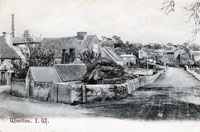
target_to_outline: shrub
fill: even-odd
[[[87,65],[87,72],[84,77],[83,82],[87,83],[88,84],[119,84],[123,83],[128,79],[136,78],[134,77],[136,76],[127,75],[129,74],[125,73],[124,68],[121,66],[117,64],[113,61],[106,58],[101,58]]]
[[[92,63],[98,59],[100,58],[100,54],[96,53],[91,49],[87,49],[89,50],[86,50],[82,53],[80,53],[80,60],[85,63],[87,64]]]

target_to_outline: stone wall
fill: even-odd
[[[199,74],[193,70],[192,69],[194,68],[190,68],[187,66],[185,66],[185,70],[198,80],[200,81],[200,74]]]
[[[86,91],[86,102],[92,102],[105,100],[114,99],[119,99],[126,98],[128,95],[128,90],[126,86],[127,85],[121,84],[116,84],[111,85],[85,85]]]
[[[72,82],[62,83],[53,84],[49,83],[39,83],[35,82],[34,84],[34,88],[32,89],[26,89],[25,84],[25,80],[17,81],[12,81],[12,94],[15,95],[20,96],[27,97],[28,95],[33,98],[45,101],[48,101],[56,103],[68,103],[66,104],[83,103],[101,101],[113,99],[121,99],[125,98],[130,94],[136,90],[138,88],[154,82],[163,72],[164,71],[159,71],[159,72],[151,76],[141,76],[141,77],[130,80],[123,84],[117,84],[95,85],[85,85],[80,82],[76,81]]]
[[[33,98],[38,99],[44,101],[49,101],[50,99],[50,90],[52,83],[45,83],[39,82],[35,82],[34,86],[35,87],[31,89],[30,93],[30,97]]]
[[[131,80],[130,80],[123,84],[116,84],[96,85],[85,85],[80,83],[74,82],[63,83],[53,84],[50,91],[50,100],[51,102],[60,103],[65,103],[72,104],[77,102],[78,103],[84,103],[100,101],[115,99],[120,99],[125,98],[130,94],[133,92],[138,88],[154,82],[163,72],[164,71],[160,71],[156,74],[151,76],[142,76],[138,78]]]
[[[85,85],[86,93],[86,102],[92,102],[105,100],[110,99],[120,99],[125,98],[129,95],[127,94],[132,94],[137,88],[142,87],[150,83],[152,83],[165,71],[159,71],[158,73],[151,76],[142,76],[138,78],[131,80],[130,80],[123,84],[114,84],[108,85],[110,84],[104,85]]]
[[[23,79],[12,79],[11,84],[11,94],[15,96],[26,97],[28,96],[28,89],[26,89],[25,82],[25,80]]]
[[[65,103],[72,104],[76,102],[77,102],[81,103],[82,101],[82,94],[81,96],[82,92],[81,90],[82,86],[82,85],[77,82],[70,82],[66,83],[61,83],[53,84],[50,90],[50,101],[56,103]]]

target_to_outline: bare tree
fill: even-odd
[[[190,16],[189,14],[188,22],[192,20],[190,19],[193,19],[195,26],[195,28],[192,33],[194,33],[192,34],[196,37],[197,34],[200,30],[200,1],[196,1],[194,2],[187,7],[184,7],[185,10],[189,12]]]
[[[163,10],[166,15],[167,15],[171,12],[174,12],[175,10],[175,4],[174,0],[164,0],[163,3],[161,10]]]
[[[193,30],[192,31],[193,38],[192,41],[196,39],[196,35],[199,33],[200,29],[200,0],[197,0],[191,3],[191,4],[184,7],[183,7],[189,14],[187,22],[191,22],[192,21],[194,22],[194,26],[195,26]],[[162,6],[161,10],[164,11],[164,12],[167,16],[168,14],[175,11],[175,0],[164,0]]]

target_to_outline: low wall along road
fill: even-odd
[[[126,97],[133,92],[138,88],[154,82],[164,71],[160,71],[156,74],[151,76],[144,76],[131,80],[130,80],[123,84],[116,84],[96,85],[92,85],[76,84],[66,83],[56,84],[52,85],[51,92],[51,102],[59,103],[59,102],[72,104],[72,103],[76,102],[83,103],[98,101],[100,101],[108,99],[121,99]]]
[[[159,72],[153,75],[147,76],[141,76],[141,77],[130,80],[123,84],[116,84],[96,85],[86,85],[79,82],[57,83],[59,84],[49,84],[47,88],[40,88],[26,89],[25,84],[24,82],[12,82],[11,88],[12,90],[12,94],[15,95],[25,97],[30,96],[30,93],[35,93],[30,97],[40,100],[44,101],[48,101],[56,103],[65,103],[69,104],[78,103],[86,103],[90,102],[101,101],[109,99],[120,99],[125,98],[129,95],[127,94],[132,94],[137,88],[142,87],[146,85],[154,82],[164,71],[159,71]],[[45,96],[41,96],[43,92]]]
[[[197,73],[191,69],[187,66],[185,67],[186,69],[186,71],[196,78],[196,79],[200,81],[200,74]]]

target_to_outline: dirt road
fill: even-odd
[[[129,97],[125,99],[117,101],[110,102],[98,104],[89,104],[85,105],[86,108],[94,111],[93,115],[98,116],[104,116],[122,118],[146,120],[161,120],[165,119],[170,120],[186,120],[190,119],[195,120],[200,120],[200,83],[188,73],[182,69],[174,68],[169,68],[165,74],[160,76],[158,80],[152,84],[138,89]]]
[[[5,119],[11,117],[34,117],[65,117],[63,118],[72,117],[112,117],[124,119],[129,119],[162,120],[166,119],[179,120],[185,119],[200,120],[200,83],[188,73],[182,69],[173,68],[169,68],[167,72],[163,75],[154,83],[144,87],[138,89],[131,95],[127,98],[122,100],[117,100],[101,102],[97,102],[97,103],[73,106],[65,104],[56,104],[17,97],[11,96],[8,92],[10,87],[1,87],[0,90],[0,118]]]

